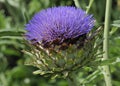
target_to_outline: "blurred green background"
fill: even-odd
[[[37,69],[29,66],[25,66],[24,63],[29,60],[30,57],[24,53],[23,52],[27,47],[25,46],[24,39],[24,29],[25,25],[27,22],[27,20],[31,19],[33,15],[41,10],[49,7],[58,6],[74,6],[74,1],[72,0],[0,0],[0,86],[68,86],[67,81],[63,79],[51,79],[50,77],[46,78],[39,75],[33,75],[33,71]],[[112,15],[111,22],[110,35],[109,40],[110,38],[110,47],[109,45],[110,51],[110,58],[118,58],[117,61],[120,61],[120,28],[120,0],[113,0],[112,9]],[[96,27],[100,26],[104,26],[105,5],[105,0],[94,0],[94,1],[90,10],[89,13],[94,15],[95,19],[96,19]],[[120,86],[120,62],[110,65],[111,69],[113,82],[113,86]],[[104,81],[102,73],[98,75],[96,75],[95,79],[89,82],[86,86],[103,86]],[[86,10],[90,0],[79,0],[79,3],[82,9]],[[84,79],[83,73],[80,73],[80,77]]]

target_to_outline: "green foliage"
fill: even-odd
[[[31,57],[23,52],[24,49],[30,49],[24,44],[26,44],[24,40],[24,25],[29,21],[27,20],[31,19],[34,14],[35,13],[43,9],[54,6],[62,6],[67,5],[74,6],[73,0],[0,0],[0,86],[68,86],[67,81],[63,79],[59,78],[60,79],[55,79],[45,78],[39,75],[35,75],[31,73],[36,70],[38,70],[37,69],[33,67],[29,67],[24,65],[25,61],[29,61]],[[94,86],[94,85],[98,86],[102,86],[104,85],[103,76],[101,70],[101,68],[96,69],[95,67],[94,69],[94,65],[98,65],[109,64],[111,68],[113,81],[113,85],[115,86],[119,86],[120,84],[120,75],[119,77],[120,65],[119,61],[120,55],[120,47],[119,49],[120,43],[120,37],[119,32],[120,34],[120,29],[119,8],[119,0],[113,0],[112,17],[111,23],[110,40],[110,47],[109,45],[110,51],[110,61],[105,61],[101,63],[97,62],[93,64],[93,68],[89,67],[86,67],[82,69],[79,69],[82,71],[78,73],[79,78],[77,78],[78,81],[82,83],[83,86]],[[94,1],[89,11],[89,13],[93,14],[95,16],[96,22],[96,27],[103,25],[104,20],[105,6],[105,0],[94,0]],[[82,9],[86,10],[89,2],[89,0],[78,0]],[[61,65],[65,62],[61,60],[59,64]]]
[[[115,22],[114,20],[112,25],[116,27],[120,27],[120,20],[115,20]]]

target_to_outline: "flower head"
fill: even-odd
[[[87,33],[92,29],[94,25],[94,21],[95,21],[92,16],[93,15],[87,15],[86,12],[79,8],[63,6],[59,7],[57,7],[49,8],[45,10],[43,10],[34,15],[34,17],[30,20],[28,24],[27,24],[25,29],[27,30],[26,36],[27,40],[31,41],[34,45],[34,43],[39,43],[44,46],[51,43],[55,45],[57,45],[61,44],[67,40],[71,40],[79,37]]]
[[[94,62],[95,64],[96,62],[97,55],[100,55],[96,52],[102,47],[99,46],[101,42],[101,39],[99,42],[100,34],[99,30],[94,32],[91,31],[91,33],[87,35],[86,35],[93,27],[95,22],[94,18],[90,15],[86,14],[86,12],[79,8],[63,6],[59,7],[57,7],[49,8],[40,12],[37,13],[29,22],[26,26],[26,31],[27,31],[25,35],[28,41],[30,41],[34,46],[30,47],[29,53],[30,51],[30,55],[31,57],[31,54],[33,59],[27,64],[32,65],[38,68],[39,69],[33,73],[47,76],[51,76],[54,77],[53,75],[57,76],[64,77],[64,78],[69,77],[70,74],[75,71],[77,72],[78,71],[85,66],[93,66]]]

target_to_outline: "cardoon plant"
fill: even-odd
[[[82,68],[86,66],[89,66],[95,62],[97,54],[98,46],[96,42],[96,39],[98,39],[98,36],[96,36],[96,32],[94,30],[94,34],[91,30],[93,27],[95,23],[95,21],[92,15],[89,15],[84,11],[82,9],[68,6],[60,6],[62,7],[57,7],[49,8],[40,12],[37,13],[29,22],[26,26],[25,28],[27,32],[26,31],[25,37],[26,35],[26,39],[31,46],[31,48],[30,52],[33,56],[32,55],[33,59],[29,64],[34,66],[38,68],[39,69],[33,73],[47,76],[57,76],[66,78],[70,78],[74,72],[78,71]]]

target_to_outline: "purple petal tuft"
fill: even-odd
[[[60,42],[62,42],[67,39],[73,39],[80,36],[81,35],[88,33],[93,27],[95,22],[95,21],[92,16],[93,15],[87,15],[86,12],[81,9],[73,7],[61,6],[62,7],[57,7],[49,8],[45,10],[43,10],[34,15],[34,17],[30,20],[28,24],[26,24],[26,28],[25,28],[27,31],[26,36],[27,40],[32,41],[33,43],[33,44],[37,42],[42,43],[43,43],[43,40],[45,44],[46,43],[53,42],[54,40],[59,39]],[[34,39],[34,43],[33,41]]]

